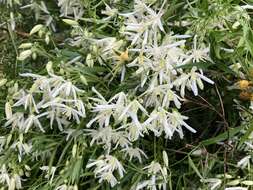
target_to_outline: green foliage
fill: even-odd
[[[131,158],[112,140],[109,144],[94,140],[101,133],[105,135],[107,131],[98,133],[102,121],[93,123],[87,128],[88,123],[98,115],[94,108],[98,105],[106,105],[112,97],[120,93],[126,94],[128,103],[135,102],[137,121],[142,124],[150,118],[154,110],[159,111],[160,107],[144,105],[156,72],[147,67],[141,70],[141,62],[146,49],[142,47],[143,40],[142,33],[136,40],[137,45],[132,42],[125,33],[129,21],[124,14],[137,10],[136,1],[78,0],[63,4],[58,1],[44,1],[0,0],[0,133],[0,188],[5,189],[20,189],[19,178],[21,179],[23,189],[59,190],[96,189],[135,189],[153,174],[148,166],[160,167],[156,177],[157,189],[162,189],[162,185],[166,184],[165,189],[175,190],[206,189],[223,189],[236,186],[250,189],[253,185],[252,167],[253,119],[253,40],[252,19],[253,1],[227,0],[207,0],[185,1],[175,0],[169,1],[145,0],[146,6],[157,13],[162,10],[161,18],[164,31],[158,25],[154,35],[146,41],[158,41],[159,45],[166,44],[166,37],[172,38],[171,43],[184,42],[176,47],[178,52],[182,52],[186,58],[194,48],[201,53],[208,48],[208,56],[193,57],[186,64],[176,64],[172,66],[178,73],[172,78],[173,80],[183,73],[190,74],[196,68],[214,81],[214,85],[205,83],[205,89],[194,94],[194,88],[187,88],[181,108],[176,105],[175,100],[165,110],[171,114],[179,113],[190,118],[186,121],[193,129],[184,128],[184,139],[179,138],[180,132],[166,138],[166,131],[158,135],[148,129],[136,141],[127,136],[132,148],[138,148],[145,153],[140,163],[138,156]],[[62,120],[63,130],[55,120],[51,126],[50,119],[45,117],[39,120],[44,131],[35,125],[25,132],[16,125],[5,125],[9,120],[6,105],[10,104],[12,114],[23,113],[25,118],[33,114],[48,113],[55,100],[63,99],[64,92],[57,92],[58,82],[62,84],[71,84],[71,88],[78,89],[76,95],[64,96],[69,102],[59,102],[79,115],[75,117],[69,109],[62,111],[68,125]],[[97,161],[101,162],[108,157],[115,163],[120,162],[125,169],[124,176],[116,168],[114,174],[117,182],[113,185],[107,180],[102,180],[99,172],[95,175],[97,165],[91,165]],[[34,101],[44,105],[38,113],[34,107],[14,106],[22,97],[21,89],[28,94],[33,94]],[[110,116],[110,129],[120,131],[123,138],[122,128],[130,122],[131,118],[121,119],[127,112],[117,117]],[[51,84],[50,89],[57,94],[50,102],[47,92],[41,86],[44,80]],[[33,73],[44,77],[41,82],[39,76],[23,77],[21,73]],[[82,102],[79,106],[68,103],[74,100]],[[173,90],[180,93],[180,86],[174,86]],[[80,115],[82,103],[86,113]],[[185,35],[176,41],[174,35]],[[138,107],[136,102],[144,106],[146,111]],[[167,153],[168,161],[167,165],[163,150]],[[96,136],[91,136],[92,130],[96,131]],[[131,65],[136,58],[137,65]],[[156,100],[162,100],[161,93]],[[173,57],[175,52],[167,53]],[[163,47],[163,52],[170,51]],[[157,128],[161,125],[157,120]],[[110,14],[106,13],[109,6]],[[75,16],[71,8],[75,9]],[[197,133],[191,133],[194,129]],[[111,104],[116,102],[115,98]]]

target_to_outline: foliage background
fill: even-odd
[[[157,138],[152,135],[144,137],[141,146],[148,156],[148,160],[162,160],[162,151],[166,150],[169,160],[167,185],[169,189],[210,189],[210,183],[204,183],[204,179],[217,179],[223,182],[217,189],[223,189],[230,186],[231,181],[239,180],[237,186],[242,186],[250,189],[251,185],[244,185],[243,181],[252,181],[252,159],[245,169],[238,167],[237,163],[245,156],[253,154],[250,149],[245,148],[245,142],[251,143],[252,129],[252,111],[250,107],[250,97],[242,97],[242,91],[252,94],[252,85],[243,90],[238,82],[244,80],[253,81],[253,70],[252,59],[253,53],[252,8],[241,8],[244,6],[253,4],[251,0],[202,0],[188,1],[175,0],[166,2],[163,17],[163,25],[166,31],[172,31],[176,34],[196,34],[201,42],[210,45],[210,56],[212,63],[206,60],[186,66],[190,69],[194,64],[202,69],[216,83],[212,85],[205,84],[205,89],[195,96],[190,93],[186,93],[186,101],[181,110],[182,114],[189,116],[188,124],[199,132],[195,134],[186,133],[182,140],[176,134],[172,140]],[[86,91],[85,95],[81,97],[85,102],[92,94],[91,87],[95,87],[106,99],[121,91],[127,92],[136,85],[137,80],[127,75],[126,79],[121,83],[118,76],[108,77],[107,73],[113,73],[113,68],[109,65],[99,65],[93,66],[68,64],[69,61],[78,56],[85,62],[89,49],[85,46],[70,46],[68,41],[73,33],[71,26],[62,21],[61,11],[56,1],[43,1],[53,19],[52,23],[45,29],[50,39],[49,45],[45,41],[46,36],[28,35],[36,24],[44,24],[48,15],[39,9],[42,1],[24,1],[0,0],[0,76],[9,81],[1,86],[0,101],[1,135],[7,137],[11,135],[11,143],[19,138],[17,132],[5,127],[4,123],[6,122],[4,110],[5,104],[10,96],[10,89],[17,82],[21,88],[31,86],[32,79],[21,77],[20,73],[34,73],[45,75],[47,61],[52,61],[55,72],[64,76],[74,82],[76,86]],[[43,134],[37,130],[29,133],[24,138],[32,142],[34,148],[51,156],[35,160],[29,156],[25,156],[21,163],[17,160],[16,153],[8,146],[1,152],[0,163],[11,165],[12,171],[16,173],[22,173],[25,164],[31,166],[31,176],[22,182],[23,189],[54,189],[64,183],[77,186],[81,189],[112,189],[108,183],[99,183],[92,172],[85,168],[89,160],[102,152],[101,147],[88,146],[88,138],[77,135],[67,141],[64,135],[56,129]],[[79,0],[80,5],[85,10],[78,22],[84,30],[97,37],[109,36],[122,37],[118,32],[124,24],[124,19],[120,16],[104,22],[101,11],[105,9],[106,4],[115,6],[121,12],[127,12],[133,8],[134,1],[114,1]],[[123,164],[128,170],[127,174],[114,189],[128,189],[132,185],[141,181],[143,172],[142,168],[145,164],[141,165],[137,162],[130,162],[126,159]],[[20,43],[35,43],[36,59],[29,58],[23,61],[18,60]],[[39,168],[44,165],[55,166],[64,172],[56,172],[53,184],[49,183]],[[71,124],[72,129],[83,129],[88,121],[84,118],[80,124]],[[145,1],[155,7],[163,3],[163,1]],[[78,145],[77,157],[72,158],[73,145]],[[28,4],[33,4],[35,8],[19,8]],[[242,66],[239,70],[234,69],[237,62]],[[86,78],[87,84],[82,83],[81,76]],[[184,21],[189,21],[191,25],[184,25]],[[3,189],[8,186],[3,185]]]

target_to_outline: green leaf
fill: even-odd
[[[203,178],[196,166],[190,156],[188,156],[188,162],[191,167],[200,178],[203,179]]]
[[[249,127],[246,131],[246,132],[241,138],[239,145],[239,147],[243,145],[242,144],[246,141],[247,141],[248,138],[253,131],[253,119],[251,119],[248,123],[247,121],[247,125],[249,125]]]
[[[229,129],[229,131],[227,131],[215,137],[202,141],[201,144],[205,146],[215,144],[219,142],[227,140],[228,136],[228,132],[229,134],[229,138],[230,138],[234,136],[240,132],[240,129],[241,131],[243,127],[241,125],[240,127],[232,128]]]

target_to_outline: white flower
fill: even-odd
[[[9,187],[10,185],[10,179],[11,177],[7,170],[6,166],[7,165],[3,164],[0,170],[0,183],[3,184],[8,184]]]
[[[90,168],[96,166],[95,171],[94,169],[95,176],[96,178],[100,178],[99,181],[100,184],[103,181],[108,181],[106,182],[110,183],[111,187],[114,187],[118,182],[116,178],[115,178],[113,174],[116,170],[121,179],[124,175],[125,171],[123,167],[116,157],[109,155],[105,155],[107,156],[101,156],[96,160],[91,160],[89,164],[87,164],[86,168]]]
[[[22,128],[24,125],[25,120],[24,113],[20,112],[17,112],[13,114],[11,118],[9,118],[9,121],[8,119],[4,126],[6,127],[7,126],[11,125],[12,128],[17,128],[15,127],[20,128]]]
[[[54,118],[58,121],[56,122],[62,121],[66,121],[61,119],[59,116],[66,116],[64,117],[70,119],[74,118],[77,123],[80,123],[80,121],[79,117],[84,118],[85,116],[85,111],[83,103],[81,100],[67,100],[59,98],[55,98],[53,101],[45,103],[45,104],[40,107],[45,108],[51,108],[51,110],[47,112],[44,113],[44,115],[49,115],[47,116],[51,118],[51,125]],[[61,122],[59,123],[68,124],[65,122]]]
[[[20,135],[21,137],[18,138],[22,138],[15,142],[11,145],[11,148],[16,149],[17,149],[17,150],[19,154],[18,156],[19,162],[21,162],[23,155],[31,153],[32,148],[32,144],[23,143],[22,137],[24,135]]]
[[[184,97],[185,91],[185,87],[188,87],[188,89],[192,90],[195,96],[199,95],[198,94],[198,87],[201,89],[205,88],[204,87],[202,80],[203,80],[211,84],[214,84],[214,82],[208,78],[203,75],[203,71],[202,70],[198,70],[201,72],[195,72],[197,71],[197,67],[193,66],[195,67],[192,67],[191,72],[188,74],[182,73],[180,77],[178,78],[173,82],[175,86],[180,87],[181,89],[181,96]]]
[[[198,85],[201,90],[202,90],[204,86],[203,85],[202,81],[200,80],[203,80],[211,84],[214,84],[214,82],[208,78],[204,76],[202,70],[200,70],[200,73],[198,73],[196,72],[197,68],[195,67],[193,67],[190,74],[189,85],[194,93],[194,95],[198,95],[198,91],[197,86]]]
[[[91,147],[95,142],[97,145],[101,144],[105,145],[108,150],[112,149],[111,148],[111,145],[112,141],[113,131],[111,127],[109,126],[105,127],[100,127],[100,128],[96,130],[90,129],[86,129],[85,131],[89,132],[86,134],[92,137],[92,139],[90,143]]]
[[[143,133],[145,129],[145,125],[144,127],[141,123],[137,122],[131,122],[121,126],[121,128],[125,128],[126,132],[127,130],[128,139],[132,142],[133,142],[139,139],[139,137],[143,137],[144,136]]]
[[[125,148],[120,151],[122,151],[126,154],[125,155],[130,157],[130,161],[129,159],[130,162],[134,157],[138,159],[141,164],[142,162],[142,157],[148,158],[147,157],[147,156],[141,149],[137,148],[127,147],[129,148]]]
[[[160,163],[153,161],[150,163],[151,164],[143,168],[145,170],[146,168],[149,174],[154,174],[161,173],[163,176],[165,180],[166,178],[166,173],[164,173],[164,172],[161,165],[160,164]]]
[[[28,116],[28,117],[23,124],[23,126],[20,126],[20,129],[24,130],[25,133],[27,133],[30,128],[30,127],[35,126],[39,128],[42,132],[46,132],[45,131],[42,126],[39,120],[39,118],[43,116],[44,115],[39,115],[37,116],[32,114]]]
[[[250,161],[251,157],[249,154],[248,156],[246,156],[240,160],[237,164],[237,167],[244,168],[245,168],[245,167],[250,165]]]
[[[10,182],[12,185],[12,179],[15,183],[15,188],[13,189],[22,189],[21,181],[21,177],[17,174],[14,174],[12,178],[11,177],[11,182]]]
[[[229,188],[225,188],[225,190],[248,190],[248,188],[244,187],[227,187]]]
[[[50,177],[50,184],[52,184],[52,179],[53,181],[56,170],[56,167],[43,166],[39,168],[43,171],[47,171],[46,172],[45,178],[49,179]]]
[[[111,116],[113,115],[115,109],[117,109],[117,105],[112,103],[112,104],[105,100],[104,97],[93,88],[93,90],[100,98],[101,99],[95,98],[90,98],[94,101],[99,102],[93,106],[93,112],[98,112],[98,115],[91,120],[89,122],[86,126],[89,127],[96,121],[98,122],[100,127],[106,126],[105,127],[109,126]]]
[[[58,5],[60,8],[61,15],[59,16],[63,16],[65,17],[70,16],[74,16],[75,19],[78,19],[82,17],[84,13],[84,10],[82,4],[79,0],[58,0]]]
[[[73,185],[70,185],[63,184],[55,188],[55,190],[78,190],[78,186],[77,185],[71,186]]]
[[[201,181],[204,183],[208,183],[208,185],[210,189],[210,190],[214,190],[218,189],[221,185],[222,184],[222,180],[221,179],[213,178],[209,178],[207,179],[202,179]]]
[[[144,189],[149,189],[156,190],[158,185],[159,189],[161,189],[166,190],[167,188],[166,183],[167,185],[167,176],[168,178],[167,170],[166,168],[161,166],[158,162],[152,161],[151,164],[143,168],[145,170],[147,170],[147,173],[150,178],[149,180],[143,180],[142,182],[138,183],[135,189],[137,190]]]
[[[157,31],[164,31],[164,29],[162,25],[161,18],[163,14],[163,6],[160,8],[158,13],[157,14],[154,10],[147,6],[141,1],[136,0],[135,11],[131,13],[119,14],[127,18],[125,22],[125,31],[122,33],[129,37],[129,39],[132,43],[132,45],[139,44],[143,47],[146,45],[150,38],[151,40]]]
[[[180,128],[180,126],[184,126],[185,127],[190,131],[193,133],[196,133],[196,130],[195,130],[186,123],[183,121],[188,119],[188,117],[181,115],[178,111],[174,110],[173,109],[172,113],[168,113],[170,120],[170,124],[171,126],[176,128]],[[183,135],[181,134],[180,134],[181,136]]]
[[[108,16],[108,17],[102,19],[106,21],[107,20],[109,20],[113,17],[118,13],[118,10],[114,8],[112,8],[107,4],[105,2],[106,9],[101,11],[101,13]]]
[[[54,190],[68,190],[68,186],[65,184],[59,186]]]
[[[19,100],[13,105],[16,106],[24,105],[25,109],[29,108],[30,113],[28,118],[23,122],[19,122],[19,128],[25,128],[26,133],[30,127],[34,124],[44,131],[38,119],[41,117],[45,117],[50,119],[50,127],[52,128],[54,121],[56,121],[58,126],[59,130],[63,131],[63,128],[69,125],[68,118],[69,120],[74,119],[78,123],[80,123],[80,118],[84,118],[86,116],[83,101],[79,99],[78,94],[84,92],[76,87],[72,82],[64,80],[61,76],[58,76],[49,71],[49,77],[28,73],[21,74],[21,76],[27,77],[31,77],[35,79],[34,83],[31,88],[29,93],[27,94],[22,89],[18,94],[13,97]],[[14,116],[7,121],[6,125],[13,124],[13,125],[17,124],[14,119],[19,119],[18,121],[24,121],[17,118]],[[40,102],[36,104],[33,96],[37,96]],[[38,115],[34,115],[33,108],[36,112],[43,111]]]
[[[17,107],[23,105],[26,111],[28,107],[29,109],[30,110],[28,111],[33,112],[33,108],[35,111],[35,112],[39,113],[37,106],[32,93],[26,93],[25,91],[21,90],[19,94],[22,97],[19,97],[19,100],[12,106]]]
[[[133,117],[134,117],[135,121],[136,119],[134,115],[139,110],[135,110],[134,113],[126,114],[131,111],[128,109],[135,109],[133,104],[137,104],[136,102],[131,104],[127,105],[127,96],[122,92],[119,93],[115,95],[108,101],[98,92],[97,92],[95,88],[91,89],[97,94],[98,98],[89,98],[95,102],[96,102],[92,108],[93,110],[91,111],[96,112],[97,112],[97,114],[94,118],[90,120],[86,126],[89,127],[96,121],[99,125],[101,127],[105,126],[105,127],[109,126],[111,118],[113,117],[116,124],[123,120],[123,121],[132,114]]]
[[[127,135],[125,131],[118,131],[122,129],[120,128],[114,130],[109,126],[105,127],[101,127],[96,130],[90,129],[86,129],[87,135],[91,136],[92,138],[91,142],[90,143],[91,147],[95,142],[98,145],[104,145],[104,148],[108,151],[106,152],[110,152],[110,151],[114,144],[115,145],[114,148],[115,149],[119,146],[123,148],[127,148],[131,144],[127,138]]]
[[[150,106],[160,107],[169,108],[171,104],[172,101],[176,107],[179,108],[181,107],[181,102],[179,102],[184,100],[176,94],[172,89],[171,91],[171,85],[159,85],[152,88],[151,86],[149,90],[148,88],[145,93],[142,94],[145,95],[145,106],[149,107]]]
[[[203,59],[208,59],[209,48],[204,48],[198,49],[197,44],[197,35],[195,35],[193,41],[193,49],[189,52],[187,52],[191,55],[184,61],[184,64],[189,62],[190,61],[195,62],[199,62],[205,60]]]
[[[131,144],[131,143],[128,138],[128,134],[125,130],[123,131],[118,131],[114,132],[112,137],[112,141],[115,145],[113,149],[117,149],[119,145],[122,148],[128,148]],[[121,128],[117,128],[117,130],[121,130]]]
[[[50,119],[50,127],[52,130],[54,121],[56,121],[58,129],[61,131],[63,131],[64,127],[69,125],[70,123],[70,122],[66,120],[66,119],[62,114],[61,110],[53,107],[52,106],[51,110],[50,110],[46,112],[43,113],[46,114],[46,118]]]
[[[79,89],[75,86],[71,83],[73,82],[67,81],[63,81],[65,82],[61,84],[56,86],[52,91],[52,93],[51,91],[53,97],[61,96],[61,97],[65,98],[69,97],[73,97],[74,100],[78,99],[77,98],[77,93],[82,93],[83,91]]]
[[[134,100],[130,102],[129,102],[124,109],[121,114],[118,119],[120,121],[124,121],[128,118],[130,117],[132,120],[133,124],[139,127],[140,129],[141,127],[141,125],[139,120],[137,114],[139,111],[144,114],[147,115],[148,115],[148,113],[144,107],[140,104],[138,100]]]
[[[95,47],[96,45],[96,53],[99,55],[98,60],[100,64],[103,64],[104,62],[104,60],[110,60],[115,57],[115,52],[119,52],[120,48],[123,44],[123,40],[118,40],[114,37],[105,37],[107,38],[100,39],[96,39],[92,40],[94,45]]]
[[[189,130],[194,133],[196,133],[196,130],[195,130],[187,124],[184,120],[188,119],[188,117],[181,115],[178,111],[174,110],[170,113],[171,112],[168,112],[162,108],[159,108],[158,111],[154,110],[151,114],[150,116],[143,124],[147,129],[152,131],[154,132],[156,136],[159,136],[163,133],[161,132],[165,132],[165,138],[169,138],[171,139],[175,131],[179,133],[180,138],[183,138],[183,133],[182,126],[186,127]]]

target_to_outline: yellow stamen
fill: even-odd
[[[121,53],[119,57],[119,60],[122,62],[129,60],[128,52],[128,48],[126,51]]]
[[[251,93],[243,91],[243,93],[242,91],[239,95],[239,97],[241,100],[245,100],[245,101],[253,99],[253,95]]]
[[[239,84],[240,89],[244,89],[248,88],[248,87],[250,84],[250,82],[246,80],[241,80],[238,82],[238,86]]]

